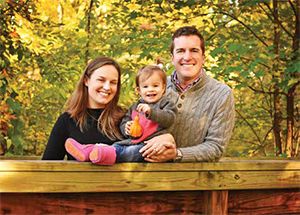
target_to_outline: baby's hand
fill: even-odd
[[[147,104],[139,104],[137,107],[137,111],[140,112],[144,113],[146,116],[149,116],[151,112],[151,109],[149,105]]]
[[[125,125],[125,133],[126,135],[130,135],[130,129],[133,122],[134,121],[128,121]]]

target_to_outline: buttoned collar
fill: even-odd
[[[183,88],[182,86],[181,88],[180,82],[177,75],[177,73],[175,70],[171,76],[171,79],[172,81],[175,85],[182,93],[185,92],[190,89],[194,86],[201,81],[201,79],[207,75],[205,75],[205,71],[202,67],[201,72],[197,78],[191,83],[187,85],[187,86]]]

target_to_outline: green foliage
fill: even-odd
[[[18,1],[3,1],[0,5],[0,93],[1,100],[0,107],[0,140],[7,145],[8,153],[15,154],[38,155],[42,153],[53,125],[58,115],[64,111],[64,106],[88,60],[100,55],[112,56],[122,65],[122,89],[120,103],[126,108],[136,99],[134,78],[138,69],[147,64],[153,64],[160,60],[169,75],[173,70],[169,49],[172,32],[179,27],[185,25],[196,25],[206,40],[206,61],[205,66],[208,72],[216,78],[227,83],[234,89],[236,102],[237,116],[235,132],[227,151],[228,156],[253,156],[258,155],[269,156],[275,154],[273,131],[274,101],[273,93],[279,91],[281,110],[282,141],[284,142],[287,131],[284,120],[288,114],[285,95],[292,90],[295,95],[298,91],[300,63],[298,51],[294,50],[291,36],[295,31],[295,16],[291,3],[296,8],[296,3],[279,1],[278,6],[281,33],[276,47],[274,40],[274,20],[271,1],[196,1],[192,0],[178,1],[153,0],[147,1],[99,0],[55,1]],[[299,97],[294,97],[295,116],[297,116],[296,105],[299,101]],[[299,126],[294,126],[294,133],[299,132]],[[287,153],[283,151],[280,156],[287,156]]]

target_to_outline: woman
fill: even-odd
[[[100,144],[92,144],[93,149],[86,150],[87,146],[82,144],[74,139],[68,138],[65,145],[66,151],[79,161],[90,161],[95,164],[102,165],[111,165],[122,162],[143,162],[144,159],[139,151],[144,145],[144,141],[148,140],[155,136],[167,133],[167,129],[171,126],[175,119],[176,107],[174,103],[170,101],[165,95],[167,78],[165,72],[160,67],[149,65],[139,70],[136,79],[136,90],[139,94],[140,98],[136,103],[132,105],[126,115],[122,120],[120,127],[122,134],[129,139],[117,142],[111,146]],[[166,149],[162,147],[160,151],[159,151],[157,146],[153,152],[162,152]],[[135,131],[133,134],[131,130],[139,130],[139,132]]]
[[[118,105],[121,83],[121,72],[120,67],[117,62],[110,58],[106,57],[99,57],[90,62],[84,71],[79,81],[75,90],[66,105],[66,111],[59,117],[54,126],[51,133],[44,153],[42,159],[45,160],[63,160],[66,154],[69,160],[75,160],[72,156],[68,154],[65,148],[65,142],[68,138],[72,138],[86,145],[87,149],[92,145],[98,143],[104,143],[110,145],[116,141],[122,139],[118,126],[122,117],[125,113]]]

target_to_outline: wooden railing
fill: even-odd
[[[300,161],[272,160],[226,160],[215,163],[124,163],[111,166],[97,166],[90,163],[84,163],[68,161],[11,160],[0,160],[0,200],[1,214],[114,214],[178,214],[182,213],[189,214],[269,214],[300,214]]]

